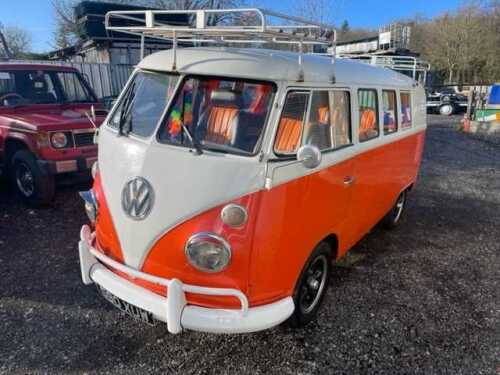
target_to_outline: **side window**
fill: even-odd
[[[377,101],[377,91],[373,89],[360,89],[358,92],[359,116],[359,126],[358,133],[360,142],[364,142],[379,136],[378,106]]]
[[[321,150],[336,149],[351,143],[350,106],[349,93],[342,91],[315,91],[312,96],[309,120],[306,126],[303,144],[311,144],[316,146]]]
[[[330,94],[330,102],[332,110],[332,123],[335,149],[352,143],[351,116],[350,93],[346,91],[332,91]]]
[[[287,95],[278,128],[274,146],[274,149],[277,154],[294,154],[298,149],[300,142],[309,99],[309,92],[290,91]]]
[[[397,97],[395,91],[383,90],[383,116],[384,130],[384,134],[390,134],[395,132],[398,130],[397,111]]]
[[[311,101],[311,105],[309,119],[305,128],[303,140],[303,144],[316,145],[320,151],[332,149],[334,147],[331,123],[331,110],[329,100],[329,91],[316,91],[312,93]]]
[[[411,100],[411,96],[409,92],[401,92],[400,96],[401,98],[401,116],[402,128],[408,128],[412,126],[412,113]]]

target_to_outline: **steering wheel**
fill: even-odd
[[[3,101],[9,98],[18,98],[20,100],[24,100],[25,98],[20,95],[20,94],[12,92],[13,93],[8,93],[1,96],[0,97],[0,103],[3,103]]]

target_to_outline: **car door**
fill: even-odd
[[[352,221],[351,225],[355,242],[368,232],[383,216],[389,209],[395,194],[395,190],[400,173],[398,154],[391,152],[394,142],[386,142],[397,133],[383,135],[381,124],[384,120],[379,110],[380,106],[379,98],[381,91],[371,88],[360,88],[357,95],[359,116],[357,155],[355,158],[353,191],[351,208],[352,212]]]
[[[262,193],[258,218],[254,234],[254,249],[259,260],[252,265],[252,291],[257,294],[264,294],[267,285],[274,285],[274,291],[290,292],[285,289],[294,284],[309,255],[320,241],[331,234],[338,235],[340,248],[345,247],[341,231],[347,221],[351,185],[348,183],[353,168],[350,126],[349,93],[336,97],[331,90],[316,90],[288,90],[273,142],[273,155],[268,161],[266,190]],[[314,168],[306,168],[303,163],[297,160],[297,151],[303,144],[312,144],[323,150],[321,164]],[[338,106],[345,106],[344,112],[334,116],[335,106],[335,99],[339,99]],[[334,121],[342,122],[342,131],[335,132]],[[267,269],[272,269],[272,272],[262,272],[260,266],[264,261]]]
[[[346,221],[349,210],[353,167],[351,133],[350,93],[346,90],[332,90],[319,89],[307,91],[289,91],[281,116],[274,143],[274,151],[278,157],[270,162],[268,172],[274,186],[283,185],[287,195],[286,204],[293,207],[286,216],[287,240],[310,251],[320,240],[332,233],[339,235]],[[296,159],[296,153],[299,147],[307,144],[316,146],[322,152],[322,160],[318,167],[309,169]]]

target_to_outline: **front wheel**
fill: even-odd
[[[325,242],[321,242],[314,250],[308,259],[303,269],[300,277],[297,283],[293,297],[295,308],[294,312],[287,322],[291,327],[299,327],[304,326],[314,319],[325,295],[329,282],[331,271],[331,256],[332,252],[329,244]]]
[[[12,159],[11,170],[11,175],[17,191],[25,203],[26,203],[32,206],[40,206],[49,204],[53,200],[55,193],[55,184],[53,176],[47,176],[43,175],[38,166],[34,155],[25,150],[20,150],[15,153]]]

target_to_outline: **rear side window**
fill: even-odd
[[[410,128],[412,125],[412,113],[411,100],[411,96],[409,92],[401,92],[400,97],[401,95],[401,118],[402,128]]]
[[[315,91],[312,95],[310,112],[303,139],[303,143],[317,146],[321,151],[326,150],[336,149],[346,145],[351,144],[350,103],[349,92],[340,91]]]
[[[291,91],[287,95],[279,124],[274,146],[274,149],[277,154],[295,154],[300,144],[306,115],[309,98],[309,93],[305,92]]]
[[[397,117],[397,97],[395,91],[383,90],[383,116],[384,130],[384,134],[390,134],[396,132],[398,128]]]
[[[360,89],[358,92],[359,116],[359,123],[358,134],[360,143],[379,137],[378,107],[377,100],[378,102],[377,91],[373,89]]]

